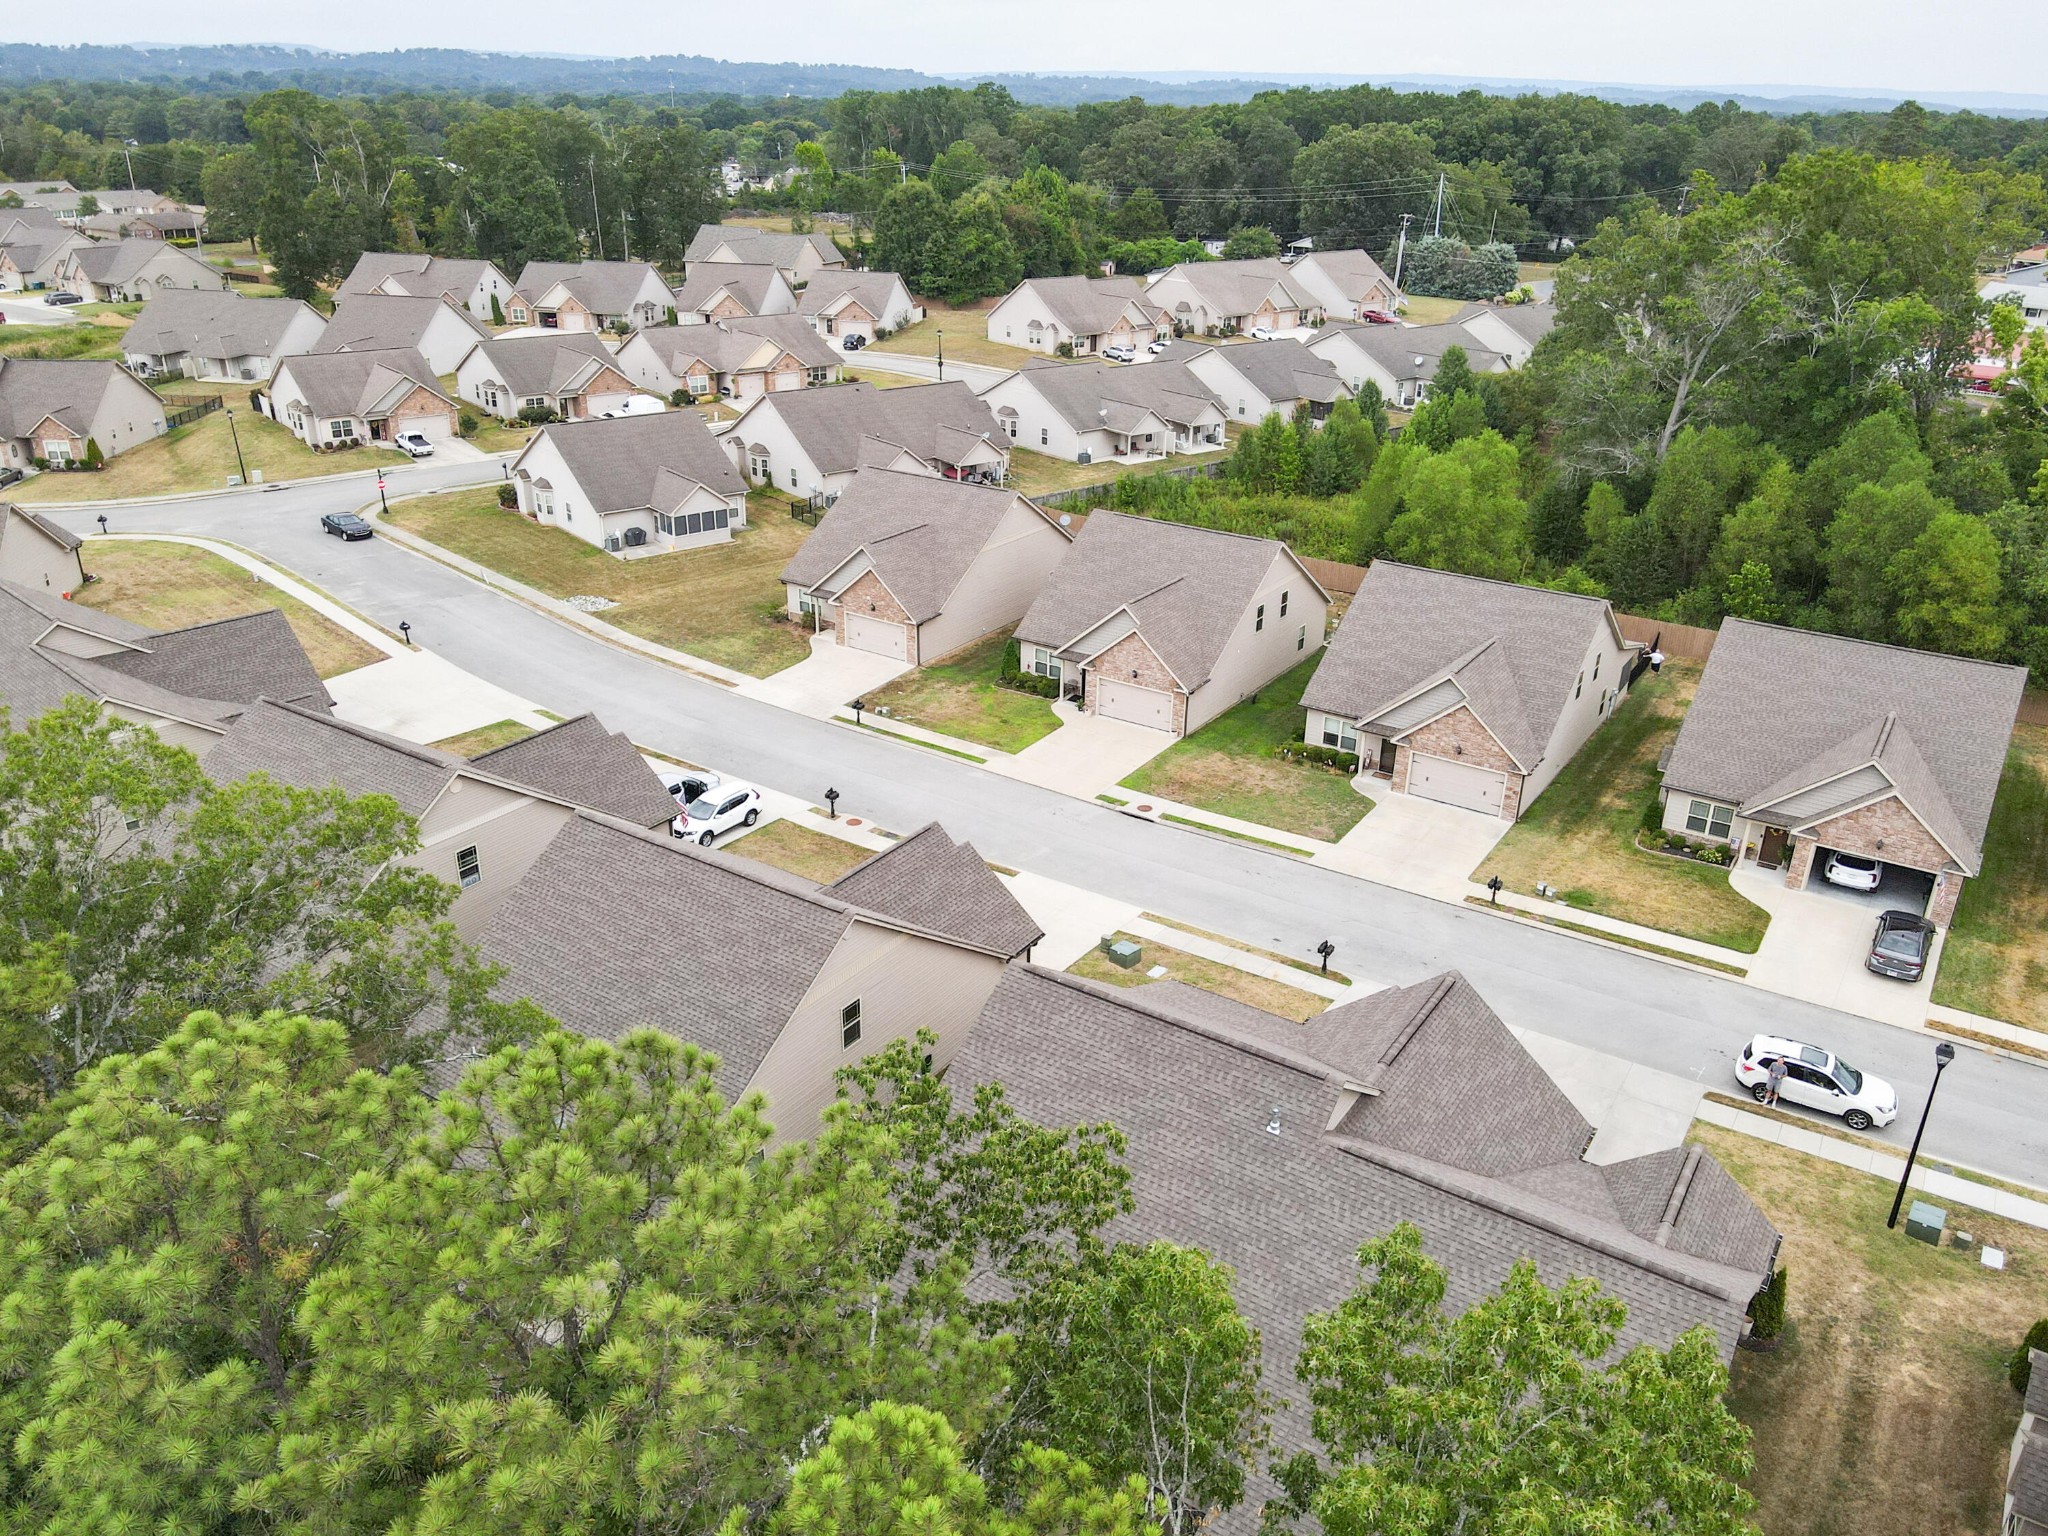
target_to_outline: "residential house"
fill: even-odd
[[[1389,275],[1369,253],[1358,248],[1325,252],[1310,251],[1287,264],[1288,283],[1312,297],[1328,317],[1348,321],[1361,320],[1368,311],[1392,315],[1402,296]]]
[[[303,789],[338,787],[351,795],[386,794],[417,822],[419,847],[406,861],[459,889],[449,917],[463,937],[477,939],[564,827],[582,812],[595,812],[666,841],[677,806],[630,742],[585,715],[510,747],[471,761],[305,708],[264,699],[243,711],[201,758],[204,771],[217,782],[234,782],[260,772],[281,783]],[[585,944],[599,930],[585,925]],[[673,925],[672,908],[660,916]]]
[[[444,298],[466,310],[475,320],[503,325],[513,289],[512,281],[488,260],[432,257],[416,253],[364,252],[338,290],[339,297],[373,293],[400,296]]]
[[[1453,314],[1448,323],[1463,326],[1488,350],[1499,355],[1508,368],[1517,368],[1526,363],[1536,344],[1555,327],[1557,315],[1555,303],[1533,302],[1518,304],[1487,302],[1469,304]]]
[[[734,531],[746,526],[745,484],[699,414],[691,411],[665,411],[658,414],[552,424],[537,433],[510,466],[520,511],[544,525],[558,527],[617,556],[643,556],[730,542]]]
[[[0,291],[37,290],[57,287],[56,274],[65,256],[92,243],[87,238],[47,217],[40,220],[23,217],[25,210],[0,209]]]
[[[894,272],[832,270],[814,275],[804,289],[798,307],[808,324],[820,335],[843,346],[847,339],[858,337],[864,342],[875,341],[925,318],[924,308],[916,303],[903,279]]]
[[[125,220],[148,214],[171,214],[185,212],[185,206],[175,198],[152,189],[114,188],[101,188],[78,192],[69,217],[82,221],[95,217],[114,216]],[[89,197],[95,201],[98,211],[96,215],[82,214],[83,200]]]
[[[455,402],[440,389],[435,371],[415,349],[308,353],[281,361],[265,394],[263,410],[314,449],[353,447],[363,442],[388,443],[401,431],[417,430],[434,442],[457,436],[459,412]]]
[[[0,501],[0,582],[68,598],[84,585],[85,577],[79,555],[81,539],[55,522],[31,510]]]
[[[1013,956],[1038,938],[1038,930],[980,858],[933,827],[892,846],[825,889],[760,863],[583,815],[562,824],[482,935],[483,954],[505,968],[506,991],[532,999],[573,1031],[613,1042],[636,1030],[654,1029],[714,1054],[716,1087],[729,1102],[761,1094],[780,1142],[812,1136],[837,1092],[836,1072],[929,1029],[933,1070],[947,1069]]]
[[[865,382],[765,395],[750,402],[736,421],[721,429],[721,438],[750,483],[773,486],[794,495],[828,500],[842,492],[863,464],[920,465],[947,478],[999,484],[1008,472],[1008,447],[987,404],[961,381],[882,389]]]
[[[2018,309],[2025,326],[2032,328],[2048,327],[2048,286],[2037,280],[2032,282],[1993,281],[1980,284],[1978,297],[1988,303],[2005,305]]]
[[[506,422],[518,418],[522,410],[552,413],[565,420],[591,419],[618,407],[634,394],[634,386],[602,339],[594,334],[569,332],[557,335],[503,336],[477,342],[455,368],[458,395]]]
[[[1410,410],[1426,397],[1444,352],[1455,346],[1463,349],[1473,372],[1506,372],[1509,364],[1502,355],[1481,344],[1478,337],[1464,326],[1452,324],[1421,326],[1333,323],[1326,325],[1306,344],[1309,351],[1332,365],[1353,394],[1362,393],[1368,384],[1375,385],[1387,405]]]
[[[470,312],[439,296],[421,297],[366,294],[343,297],[337,304],[322,336],[311,350],[324,353],[409,349],[418,352],[437,376],[453,373],[472,349],[492,335]]]
[[[2026,681],[2026,669],[1729,618],[1723,624],[1663,773],[1664,826],[1699,840],[1728,842],[1745,865],[1783,869],[1787,887],[1804,887],[1817,861],[1836,851],[1881,862],[1889,905],[1922,909],[1935,924],[1947,925],[1965,880],[1981,870],[1985,833]]]
[[[40,181],[0,182],[0,199],[9,198],[17,199],[21,207],[0,209],[0,216],[25,210],[47,214],[52,219],[76,217],[79,190],[69,182],[59,179],[47,179]]]
[[[876,468],[859,472],[782,572],[791,617],[814,628],[833,627],[837,644],[920,665],[1019,622],[1073,539],[1057,520],[1021,495],[1005,489],[962,484],[925,473]]]
[[[284,615],[275,609],[160,633],[70,601],[65,593],[41,586],[0,581],[0,698],[20,726],[76,695],[94,699],[119,719],[150,726],[167,741],[203,754],[258,700],[271,696],[318,714],[329,710],[332,701]]]
[[[641,261],[532,262],[527,263],[505,308],[509,323],[567,331],[600,331],[610,329],[635,329],[664,321],[675,297],[654,267]]]
[[[39,459],[55,465],[84,461],[93,442],[108,459],[168,430],[162,401],[118,364],[109,361],[0,358],[0,468],[26,470]]]
[[[127,238],[74,247],[59,259],[55,273],[58,285],[92,302],[136,302],[168,289],[225,289],[229,283],[222,271],[180,247],[159,240]]]
[[[1095,355],[1114,345],[1134,348],[1173,337],[1173,319],[1148,297],[1142,284],[1134,277],[1057,276],[1025,279],[987,313],[986,336],[989,341],[1052,354],[1064,346],[1075,356]]]
[[[230,291],[175,289],[153,293],[121,340],[127,366],[141,376],[178,375],[207,380],[268,381],[278,360],[314,350],[328,322],[305,302],[284,298],[249,298]]]
[[[1093,512],[1016,628],[1023,669],[1060,680],[1069,696],[1078,693],[1085,711],[1182,735],[1196,730],[1295,665],[1323,642],[1329,596],[1284,543],[1114,512]]]
[[[721,320],[706,324],[649,327],[636,333],[619,348],[616,366],[637,385],[667,399],[680,389],[693,397],[719,397],[740,403],[768,393],[838,382],[842,369],[842,356],[811,330],[800,315],[782,314]]]
[[[1359,1285],[1358,1248],[1406,1222],[1420,1229],[1423,1250],[1445,1270],[1444,1307],[1455,1314],[1499,1289],[1517,1263],[1529,1261],[1550,1287],[1587,1277],[1627,1304],[1614,1355],[1644,1344],[1667,1350],[1687,1331],[1705,1324],[1728,1362],[1745,1327],[1745,1307],[1775,1267],[1779,1234],[1712,1154],[1695,1143],[1604,1162],[1594,1129],[1466,979],[1454,971],[1343,1003],[1300,1024],[1173,981],[1118,989],[1034,965],[1011,965],[947,1074],[956,1105],[967,1106],[981,1087],[997,1083],[1020,1117],[1052,1129],[1112,1122],[1122,1134],[1132,1207],[1103,1230],[1108,1243],[1168,1242],[1203,1252],[1233,1275],[1233,1291],[1260,1346],[1263,1384],[1274,1393],[1272,1461],[1318,1449],[1296,1367],[1306,1318],[1335,1310]],[[1208,1536],[1250,1536],[1273,1489],[1269,1474],[1256,1473],[1242,1503],[1201,1525]]]
[[[1289,267],[1276,258],[1254,259],[1181,263],[1169,268],[1152,279],[1145,291],[1147,301],[1168,314],[1178,332],[1184,335],[1250,334],[1257,330],[1276,332],[1321,322],[1326,307],[1305,284],[1294,282]]]
[[[1218,398],[1229,418],[1243,425],[1255,425],[1274,412],[1291,419],[1297,410],[1306,410],[1314,421],[1323,421],[1337,401],[1350,398],[1351,392],[1333,364],[1292,337],[1220,346],[1186,341],[1175,342],[1162,357],[1163,362],[1180,362]]]
[[[144,212],[136,215],[122,232],[136,238],[172,241],[200,241],[204,232],[204,218],[201,212],[186,207],[172,210]]]
[[[2048,1536],[2048,1351],[2030,1350],[2028,1382],[2020,1419],[2009,1451],[2000,1536]]]
[[[748,227],[706,224],[700,227],[685,251],[686,270],[693,276],[699,263],[772,265],[780,269],[791,288],[799,288],[822,272],[846,269],[846,258],[829,236],[822,233],[789,234]]]
[[[1031,451],[1079,463],[1143,460],[1181,452],[1205,452],[1224,445],[1227,418],[1221,401],[1183,362],[1162,360],[1122,366],[1099,361],[1071,364],[1034,360],[988,389],[983,397],[1005,439]]]
[[[689,325],[754,316],[789,314],[797,312],[797,298],[779,268],[769,264],[707,263],[692,271],[682,286],[674,291],[673,307],[679,324]]]
[[[1387,777],[1393,790],[1515,821],[1624,698],[1642,647],[1624,639],[1607,600],[1381,561],[1373,562],[1304,694],[1307,741],[1358,754],[1363,771]]]

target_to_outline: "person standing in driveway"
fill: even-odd
[[[1788,1071],[1787,1063],[1781,1058],[1772,1061],[1767,1070],[1766,1083],[1766,1094],[1763,1101],[1765,1105],[1774,1105],[1778,1103],[1781,1087]]]

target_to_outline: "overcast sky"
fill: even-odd
[[[1974,10],[1935,0],[1724,0],[1702,8],[1654,0],[1461,0],[1434,5],[1350,0],[1271,7],[1231,0],[844,0],[797,6],[639,0],[577,6],[557,0],[354,0],[348,5],[272,7],[168,6],[160,0],[102,0],[91,9],[90,41],[281,42],[354,50],[412,45],[596,54],[692,53],[747,60],[893,65],[931,71],[1089,73],[1194,70],[1229,76],[1325,71],[1385,78],[1421,72],[1684,86],[1779,84],[1930,94],[1942,90],[2043,91],[2048,19],[2031,0]],[[18,41],[85,41],[62,17],[22,4],[0,31]]]

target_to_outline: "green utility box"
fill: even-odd
[[[1946,1210],[1924,1202],[1915,1200],[1909,1209],[1906,1226],[1908,1236],[1933,1246],[1940,1247],[1946,1220]]]
[[[1106,944],[1105,951],[1111,961],[1118,966],[1127,969],[1136,967],[1142,959],[1142,948],[1137,943],[1127,940]]]

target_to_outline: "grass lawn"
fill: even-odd
[[[1659,785],[1657,758],[1675,737],[1700,675],[1698,664],[1673,661],[1657,675],[1645,674],[1622,704],[1508,832],[1472,878],[1499,875],[1509,889],[1532,895],[1539,880],[1557,887],[1557,899],[1578,908],[1747,953],[1757,952],[1769,915],[1731,888],[1727,869],[1640,850],[1634,842],[1646,806],[1654,802]]]
[[[2048,727],[2021,724],[2015,731],[1987,830],[1981,875],[1966,882],[1946,941],[1933,993],[1934,1002],[1995,1018],[2039,1028],[2048,1000]]]
[[[1401,313],[1402,318],[1414,325],[1432,325],[1446,322],[1459,310],[1465,307],[1468,301],[1427,296],[1411,295],[1407,299]]]
[[[1227,429],[1227,446],[1201,454],[1181,454],[1132,466],[1121,466],[1113,462],[1076,463],[1018,448],[1012,448],[1008,487],[1033,497],[1116,481],[1126,475],[1144,475],[1227,458],[1241,430],[1233,425]]]
[[[834,881],[873,855],[869,849],[788,820],[776,820],[722,846],[721,851],[760,862],[821,885]]]
[[[2048,1235],[1972,1211],[1951,1210],[1950,1225],[2007,1250],[2006,1271],[1985,1270],[1974,1252],[1930,1248],[1884,1226],[1893,1188],[1887,1182],[1703,1124],[1693,1134],[1727,1166],[1785,1237],[1780,1262],[1788,1266],[1788,1329],[1777,1352],[1738,1354],[1729,1405],[1752,1432],[1757,1467],[1748,1484],[1759,1501],[1758,1523],[1773,1536],[1981,1536],[1997,1528],[2007,1449],[2020,1409],[2005,1376],[2006,1361],[2030,1323],[2048,1313]]]
[[[1561,263],[1549,262],[1523,261],[1518,263],[1517,279],[1521,283],[1526,284],[1555,278]]]
[[[810,530],[786,513],[787,502],[757,495],[749,498],[750,526],[727,545],[624,562],[560,529],[544,528],[498,506],[495,486],[409,500],[392,506],[390,520],[404,530],[557,598],[587,595],[613,599],[619,606],[601,611],[599,618],[646,638],[759,677],[769,675],[808,656],[807,639],[794,625],[772,621],[784,602],[779,573]]]
[[[1155,980],[1175,980],[1300,1022],[1328,1008],[1328,1000],[1318,995],[1119,930],[1113,937],[1138,943],[1144,952],[1138,965],[1129,969],[1114,965],[1098,946],[1067,969],[1071,974],[1117,986],[1138,987]],[[1163,966],[1168,974],[1159,978],[1148,974],[1154,966]]]
[[[322,679],[384,660],[384,653],[293,597],[211,551],[169,541],[94,540],[82,552],[88,572],[98,578],[75,596],[79,604],[162,631],[278,608],[284,613]]]
[[[867,697],[870,712],[886,708],[890,718],[1006,752],[1016,753],[1057,729],[1060,723],[1048,699],[1001,687],[995,680],[1010,632],[1006,630],[987,637],[893,681]]]
[[[955,309],[929,299],[925,300],[926,318],[872,345],[875,350],[935,356],[939,347],[939,331],[944,331],[944,352],[948,360],[1012,370],[1046,354],[987,340],[987,309]]]
[[[431,743],[440,750],[466,758],[474,758],[492,750],[512,744],[536,733],[535,728],[510,719],[506,719]]]
[[[130,316],[115,312],[115,306],[92,306],[96,313],[73,323],[50,325],[9,325],[0,329],[0,355],[29,359],[62,360],[118,360],[123,356],[122,339],[131,322]]]
[[[465,406],[479,423],[476,432],[464,440],[486,453],[520,450],[529,442],[537,428],[518,423],[508,424],[483,412]]]
[[[1352,789],[1349,779],[1333,769],[1272,758],[1270,749],[1283,742],[1301,740],[1304,718],[1299,699],[1321,655],[1319,650],[1249,699],[1180,741],[1121,782],[1126,788],[1318,840],[1337,841],[1371,810],[1374,802]]]

